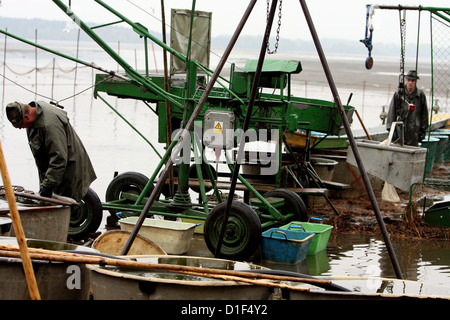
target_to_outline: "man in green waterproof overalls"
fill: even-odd
[[[43,101],[34,101],[27,104],[17,102],[9,103],[6,108],[7,117],[14,127],[21,129],[26,127],[29,144],[35,160],[39,175],[40,185],[39,195],[46,197],[51,197],[53,193],[74,199],[78,202],[85,196],[91,183],[97,178],[88,155],[80,139],[69,122],[66,112],[61,109]]]
[[[406,86],[403,91],[400,89],[396,91],[391,101],[389,108],[386,125],[387,130],[390,131],[392,122],[399,121],[403,122],[404,130],[404,144],[412,146],[417,146],[424,139],[428,126],[428,113],[426,97],[424,93],[421,89],[417,88],[416,83],[419,78],[415,70],[410,70],[406,76]],[[396,131],[393,137],[394,142],[399,136]]]

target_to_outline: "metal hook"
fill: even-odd
[[[367,5],[366,23],[365,34],[365,38],[359,41],[361,42],[365,45],[368,50],[368,56],[366,59],[365,63],[366,69],[370,70],[372,68],[373,64],[373,59],[371,56],[371,52],[373,48],[372,42],[373,30],[374,30],[373,26],[371,22],[371,19],[374,13],[375,6],[373,5]]]

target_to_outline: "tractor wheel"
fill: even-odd
[[[118,175],[111,181],[107,188],[105,198],[107,202],[123,199],[122,198],[123,193],[130,193],[139,196],[143,191],[147,184],[149,179],[144,175],[140,173],[136,172],[126,172]],[[116,216],[117,210],[109,209],[110,215],[108,221],[108,225],[112,226],[119,220]],[[148,192],[145,196],[149,197],[154,187],[152,186]],[[125,204],[134,204],[129,201]]]
[[[274,189],[264,194],[264,198],[275,197],[284,199],[284,208],[279,209],[280,213],[284,216],[292,212],[294,215],[291,221],[308,221],[308,213],[307,208],[302,199],[298,194],[290,190],[286,189]]]
[[[70,239],[77,240],[81,240],[89,234],[97,231],[101,223],[103,215],[102,206],[101,202],[98,196],[95,191],[89,188],[87,193],[82,199],[80,205],[72,207],[71,212],[68,235]]]
[[[233,260],[245,260],[255,253],[259,246],[261,241],[261,223],[259,217],[253,209],[245,203],[234,201],[231,206],[224,236],[220,252],[220,257]],[[213,253],[215,253],[219,240],[221,229],[224,219],[224,215],[226,210],[227,202],[225,201],[214,207],[207,216],[204,227],[204,236],[208,249]]]

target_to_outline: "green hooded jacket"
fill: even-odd
[[[30,147],[36,163],[39,175],[40,185],[51,189],[55,193],[59,195],[69,197],[79,202],[87,192],[90,184],[97,178],[89,157],[80,139],[69,122],[66,112],[48,103],[42,101],[34,102],[28,104],[36,107],[36,116],[32,127],[27,129],[27,134]]]
[[[405,99],[402,99],[401,94],[399,91],[395,93],[390,103],[386,125],[386,128],[389,132],[393,121],[402,121],[404,125],[404,144],[412,146],[418,146],[421,136],[425,136],[428,126],[428,111],[426,97],[422,90],[416,88],[412,94],[405,93]],[[398,135],[394,134],[394,140]]]

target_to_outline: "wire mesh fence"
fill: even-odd
[[[432,46],[433,78],[433,117],[436,120],[444,120],[448,115],[450,111],[450,71],[448,66],[450,54],[450,48],[448,45],[448,40],[450,37],[450,25],[435,15],[431,15],[432,33]]]
[[[450,132],[448,124],[448,119],[450,115],[450,71],[448,65],[450,53],[450,48],[447,41],[450,37],[450,24],[435,14],[431,14],[430,19],[432,63],[432,101],[430,117],[432,123],[437,123],[442,122],[443,127],[432,132],[426,144],[428,151],[426,162],[425,175],[425,184],[434,188],[450,191],[450,156],[449,152],[450,144]]]

